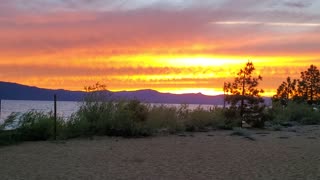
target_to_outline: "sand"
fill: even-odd
[[[248,180],[253,179],[267,179],[292,180],[296,179],[307,180],[313,180],[320,179],[320,126],[308,126],[304,127],[293,128],[279,132],[273,131],[250,131],[255,141],[239,136],[229,136],[233,131],[217,131],[201,133],[187,133],[180,135],[172,135],[133,139],[102,137],[96,137],[92,140],[86,139],[69,140],[64,142],[28,142],[17,145],[0,147],[0,179],[122,179],[240,179]]]

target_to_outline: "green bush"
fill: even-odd
[[[174,133],[184,131],[205,131],[211,128],[225,128],[230,127],[231,130],[234,125],[234,119],[227,120],[225,116],[225,111],[221,108],[216,107],[208,110],[204,109],[200,106],[193,110],[191,110],[187,105],[183,104],[178,107],[173,107],[162,105],[158,106],[154,106],[150,108],[148,118],[148,122],[153,129],[162,130],[166,130],[171,133]]]
[[[101,102],[87,101],[82,104],[77,112],[72,115],[70,119],[66,122],[67,134],[68,137],[86,136],[99,135],[105,135],[110,128],[113,114],[114,113],[115,105],[111,102]]]
[[[271,115],[271,122],[274,124],[281,124],[289,122],[297,122],[301,124],[307,125],[320,124],[320,112],[313,109],[310,105],[302,103],[289,102],[287,106],[283,106],[279,104],[275,103],[273,104],[273,108],[267,112]]]
[[[65,125],[65,129],[64,136],[67,138],[72,138],[76,137],[93,135],[92,131],[91,133],[90,130],[90,125],[88,120],[77,113],[73,114],[72,115],[66,123]]]
[[[67,137],[89,136],[98,135],[123,136],[146,136],[152,134],[152,129],[147,126],[148,107],[139,101],[135,100],[129,101],[123,101],[115,102],[111,101],[105,102],[96,102],[92,101],[84,103],[76,113],[71,116],[70,120],[66,123],[67,133]]]
[[[1,134],[0,137],[2,143],[6,142],[9,144],[14,142],[25,141],[33,141],[53,139],[54,133],[53,135],[54,127],[54,121],[52,113],[48,113],[33,111],[28,112],[24,113],[20,116],[16,113],[11,114],[0,127]],[[62,131],[63,133],[64,122],[62,118],[58,117],[57,122],[57,136],[61,138]],[[13,130],[4,130],[9,127]]]
[[[52,137],[53,127],[53,118],[50,116],[46,114],[39,112],[33,111],[31,111],[24,114],[20,117],[18,131],[20,133],[22,141],[23,140],[46,140]]]
[[[17,143],[19,139],[17,136],[17,132],[14,130],[0,130],[0,146],[8,145]]]
[[[238,109],[234,107],[232,107],[224,109],[224,119],[223,124],[219,127],[222,129],[226,129],[230,130],[234,128],[235,127],[239,127],[241,123],[242,119],[241,118]]]
[[[229,118],[226,117],[226,113],[228,113],[228,109],[226,109],[216,107],[210,111],[213,113],[213,122],[212,126],[215,128],[224,129],[232,129],[232,128],[237,126],[238,124],[238,122],[237,117],[232,117],[234,118],[229,117]]]
[[[164,105],[157,106],[155,105],[148,109],[149,110],[147,118],[147,122],[148,126],[156,131],[160,131],[162,130],[166,131],[170,133],[174,133],[179,132],[184,130],[184,126],[183,121],[179,119],[178,114],[178,109],[175,107],[171,107]]]
[[[108,135],[123,136],[147,136],[152,135],[152,130],[148,125],[146,122],[147,121],[148,111],[148,107],[140,102],[141,101],[134,100],[130,100],[132,101],[124,102],[119,102],[115,104],[115,109],[112,121],[112,126],[110,130],[107,134]]]
[[[198,106],[197,108],[191,111],[190,111],[188,116],[185,120],[185,124],[187,132],[188,131],[201,131],[205,130],[209,127],[213,127],[214,123],[214,116],[215,114],[211,111],[203,109],[201,106]]]

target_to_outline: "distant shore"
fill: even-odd
[[[27,142],[16,145],[0,147],[0,169],[1,179],[279,179],[283,180],[290,179],[320,179],[320,125],[316,126],[300,126],[288,128],[281,131],[253,130],[248,130],[246,135],[235,136],[233,131],[215,131],[199,133],[186,133],[174,135],[162,135],[145,138],[136,138],[95,137],[91,140],[87,139],[77,139],[54,142]]]

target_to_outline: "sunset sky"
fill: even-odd
[[[283,80],[288,76],[298,78],[301,71],[305,70],[312,64],[320,67],[320,1],[316,0],[1,0],[0,7],[0,80],[53,89],[83,90],[83,87],[98,82],[106,84],[108,89],[115,91],[124,90],[153,89],[161,92],[182,93],[201,93],[211,95],[222,93],[223,81],[231,81],[248,60],[252,60],[259,74],[264,78],[260,86],[266,90],[265,95],[272,95]]]

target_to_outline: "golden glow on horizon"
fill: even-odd
[[[264,96],[272,96],[276,91],[277,86],[288,76],[299,76],[299,73],[306,67],[301,67],[301,62],[297,61],[293,61],[291,57],[263,57],[245,58],[234,56],[182,55],[154,55],[150,54],[142,55],[141,54],[126,56],[122,55],[109,57],[110,58],[98,57],[88,60],[70,60],[68,64],[57,61],[44,61],[31,66],[30,75],[34,71],[40,73],[42,68],[47,68],[48,64],[55,68],[50,70],[45,70],[39,75],[32,75],[24,77],[13,77],[12,79],[8,76],[5,80],[24,84],[56,89],[61,88],[73,90],[83,90],[83,87],[89,85],[99,82],[106,84],[108,89],[112,91],[148,89],[153,89],[162,92],[167,92],[179,94],[184,93],[201,93],[207,95],[217,95],[223,93],[222,88],[223,82],[233,80],[240,68],[249,60],[253,60],[256,67],[256,75],[261,74],[265,79],[261,84],[261,88],[265,89]],[[61,71],[60,75],[53,73]],[[294,59],[304,60],[298,57]],[[275,75],[277,79],[271,79]],[[17,61],[15,66],[20,65]],[[23,69],[25,62],[21,66]],[[46,75],[46,78],[41,77]]]
[[[222,94],[222,86],[224,82],[233,80],[240,68],[242,68],[248,60],[253,61],[256,68],[256,74],[262,75],[264,79],[260,86],[265,90],[264,96],[271,96],[276,93],[276,89],[287,76],[298,78],[301,71],[305,70],[309,65],[308,60],[317,59],[318,55],[307,55],[301,54],[293,56],[288,55],[284,56],[265,55],[267,56],[254,55],[247,57],[240,55],[230,55],[218,54],[214,55],[204,54],[159,54],[150,52],[143,54],[139,53],[127,54],[99,54],[97,55],[87,54],[80,50],[75,50],[71,51],[67,51],[56,54],[46,55],[47,54],[32,55],[24,57],[10,57],[11,61],[1,60],[10,58],[0,56],[0,67],[2,70],[1,80],[46,88],[56,89],[83,90],[83,87],[99,82],[106,84],[108,89],[112,91],[148,89],[153,89],[160,92],[183,93],[201,93],[207,95],[213,95]],[[192,48],[203,48],[204,46],[197,45]]]

